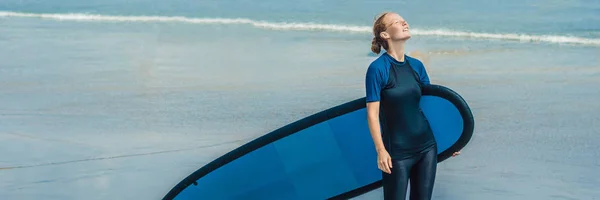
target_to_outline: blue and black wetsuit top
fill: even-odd
[[[379,114],[383,143],[392,159],[400,159],[407,158],[428,149],[436,144],[433,133],[426,118],[421,109],[419,104],[422,94],[421,85],[430,84],[429,78],[422,62],[414,58],[405,55],[404,62],[400,62],[386,53],[384,53],[372,62],[368,68],[366,75],[366,101],[371,102],[380,101],[380,116]]]

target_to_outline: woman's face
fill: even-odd
[[[382,33],[381,37],[385,39],[391,39],[392,41],[401,40],[406,40],[410,38],[411,36],[409,30],[409,26],[407,22],[399,15],[395,13],[391,13],[387,15],[386,14],[384,21],[384,22],[386,26],[386,31],[382,32]],[[386,33],[388,34],[383,34]]]

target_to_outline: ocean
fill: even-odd
[[[2,0],[0,4],[0,153],[0,199],[160,199],[177,183],[195,170],[232,149],[275,129],[320,111],[364,96],[364,78],[367,66],[377,56],[370,52],[371,26],[376,15],[385,11],[396,11],[409,22],[413,36],[407,43],[407,53],[421,60],[426,66],[432,83],[447,86],[461,94],[469,103],[476,120],[474,136],[461,155],[439,163],[433,199],[545,199],[600,199],[600,135],[600,102],[600,1],[516,0],[498,1],[363,1],[359,0],[339,1],[309,0],[305,1],[181,0],[165,1],[143,0],[73,1]],[[378,189],[354,199],[382,199],[382,190]]]

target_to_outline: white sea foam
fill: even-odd
[[[17,17],[38,18],[56,20],[79,21],[114,22],[170,22],[200,24],[233,24],[248,25],[264,29],[290,31],[298,30],[303,31],[333,31],[350,33],[371,34],[371,26],[358,26],[335,24],[303,23],[275,22],[262,21],[243,18],[196,18],[177,16],[133,16],[103,15],[80,13],[66,13],[62,14],[42,13],[28,13],[18,12],[0,11],[0,17]],[[600,39],[596,38],[586,38],[570,36],[552,35],[538,35],[507,33],[482,33],[440,29],[427,30],[419,29],[411,29],[412,35],[421,35],[445,37],[454,37],[496,40],[507,40],[525,42],[539,42],[563,44],[571,44],[595,46],[600,46]]]

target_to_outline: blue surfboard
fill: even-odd
[[[381,187],[382,172],[377,167],[377,157],[366,119],[366,102],[364,97],[320,112],[275,130],[244,145],[224,155],[202,167],[184,179],[168,192],[163,199],[259,199],[263,200],[272,199],[340,199],[351,198]],[[465,146],[471,138],[474,128],[474,118],[466,101],[454,91],[446,87],[438,85],[424,85],[422,98],[420,105],[432,128],[438,145],[438,162],[443,161]]]

